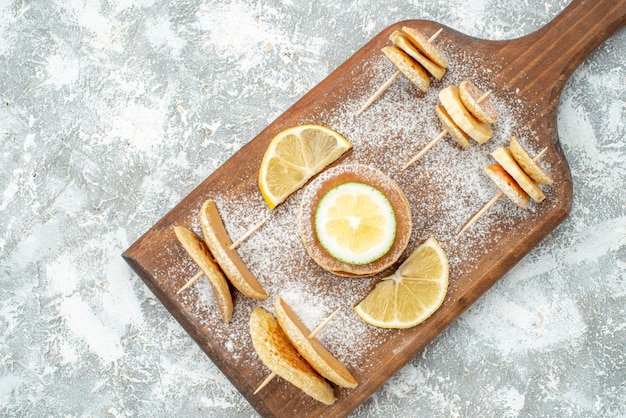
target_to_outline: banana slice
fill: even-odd
[[[260,284],[241,259],[237,251],[229,248],[232,243],[219,214],[214,200],[206,200],[203,205],[200,212],[200,224],[206,244],[224,273],[235,287],[243,294],[251,298],[265,300],[268,296]]]
[[[519,166],[514,159],[509,151],[501,146],[491,153],[496,160],[517,182],[524,191],[537,202],[542,202],[545,198],[545,196],[541,189],[533,182]]]
[[[260,359],[270,370],[300,389],[313,398],[327,405],[332,405],[336,400],[333,387],[321,377],[298,352],[289,340],[274,317],[263,308],[257,307],[252,312],[250,318],[250,330],[253,345]]]
[[[394,46],[385,46],[381,50],[386,57],[417,87],[424,92],[426,92],[430,84],[430,79],[425,70],[403,51],[399,48]]]
[[[409,27],[403,27],[402,30],[407,36],[411,43],[424,55],[437,65],[443,68],[448,68],[448,61],[446,57],[440,49],[417,30]]]
[[[537,183],[547,185],[553,183],[553,179],[539,166],[518,141],[515,137],[511,137],[509,149],[514,159],[529,177]]]
[[[311,333],[308,329],[291,308],[281,297],[277,297],[274,305],[276,318],[287,337],[300,354],[319,374],[339,386],[349,388],[353,388],[357,387],[358,383],[344,365],[322,346],[316,337],[308,338]]]
[[[461,100],[465,106],[480,122],[492,124],[498,121],[498,115],[497,111],[488,97],[479,102],[479,99],[485,94],[479,88],[469,81],[464,81],[459,84],[459,95]]]
[[[179,226],[175,226],[174,229],[176,237],[190,256],[208,279],[211,285],[217,302],[218,308],[222,314],[225,323],[227,323],[232,319],[233,303],[227,281],[217,265],[203,242],[195,233],[184,227]]]
[[[454,122],[443,106],[437,105],[435,110],[437,115],[439,119],[453,139],[457,141],[463,148],[469,148],[470,144],[468,136]]]
[[[467,109],[461,100],[459,94],[458,86],[452,85],[439,91],[439,98],[441,103],[455,123],[470,137],[480,144],[487,142],[493,136],[493,132],[490,124],[483,123],[476,119]]]
[[[518,206],[522,208],[527,208],[528,206],[529,199],[528,195],[519,185],[507,172],[503,167],[497,164],[485,166],[483,170],[486,174],[507,197]]]
[[[442,78],[446,70],[433,62],[428,58],[420,53],[418,49],[413,45],[406,35],[398,31],[394,31],[389,38],[393,43],[396,46],[405,52],[438,80]]]

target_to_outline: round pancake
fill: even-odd
[[[408,200],[397,184],[390,178],[379,170],[369,166],[360,164],[344,164],[328,170],[322,173],[305,188],[302,198],[299,215],[300,234],[304,247],[311,258],[324,269],[336,275],[347,277],[369,277],[388,268],[398,260],[408,244],[412,229],[411,211]],[[358,182],[371,185],[383,193],[391,203],[396,215],[396,234],[395,239],[389,251],[382,257],[369,264],[355,265],[344,263],[332,257],[321,245],[315,233],[315,212],[321,198],[334,187],[347,182]]]
[[[487,175],[496,185],[513,203],[522,208],[527,208],[528,206],[529,196],[519,185],[511,175],[499,164],[493,164],[482,168]]]
[[[430,79],[427,73],[421,65],[415,61],[405,52],[401,49],[395,46],[384,46],[381,50],[386,57],[417,87],[422,91],[426,92],[430,84]]]
[[[479,99],[485,94],[475,85],[468,81],[462,81],[459,85],[459,95],[461,100],[468,110],[481,122],[491,124],[498,122],[498,115],[497,111],[488,97],[479,102]]]

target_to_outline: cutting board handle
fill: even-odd
[[[523,92],[533,93],[541,96],[546,94],[545,86],[553,86],[547,102],[558,99],[565,83],[574,70],[603,42],[626,23],[626,0],[573,0],[560,14],[542,28],[524,37],[508,41],[505,49],[511,49],[508,55],[514,58],[517,63],[512,63],[498,77],[513,83]]]

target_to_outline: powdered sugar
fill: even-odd
[[[435,236],[450,257],[450,294],[459,290],[459,280],[475,269],[475,262],[484,256],[507,228],[515,227],[524,218],[539,216],[537,207],[522,211],[504,198],[465,234],[456,236],[463,223],[496,193],[497,189],[482,172],[482,167],[493,162],[487,150],[508,143],[510,136],[515,133],[533,154],[537,147],[533,142],[534,133],[517,122],[520,108],[500,97],[497,89],[491,98],[501,118],[494,126],[494,138],[482,147],[475,143],[467,150],[462,150],[450,137],[442,140],[416,163],[404,170],[404,164],[443,129],[434,111],[440,88],[445,84],[469,80],[486,90],[490,85],[484,74],[472,71],[473,56],[448,52],[451,69],[443,82],[434,81],[427,93],[421,93],[402,76],[361,116],[354,115],[371,93],[396,70],[382,55],[360,64],[372,76],[366,80],[355,78],[353,85],[347,86],[349,99],[329,107],[321,106],[301,116],[299,123],[316,123],[335,129],[353,144],[353,150],[336,164],[339,170],[350,163],[364,164],[377,168],[391,177],[405,193],[413,213],[413,230],[405,255],[428,237]],[[266,372],[265,366],[242,354],[252,352],[247,320],[255,305],[273,312],[273,299],[280,294],[311,330],[339,306],[341,311],[318,336],[321,342],[356,374],[366,374],[375,365],[374,358],[377,348],[386,341],[399,335],[397,331],[381,330],[367,325],[352,311],[352,307],[365,297],[383,274],[370,279],[349,279],[338,277],[322,269],[307,255],[299,236],[298,212],[301,200],[310,194],[314,182],[296,192],[270,213],[270,219],[238,248],[240,256],[270,296],[266,301],[251,300],[235,293],[235,310],[232,322],[227,325],[221,323],[206,280],[180,297],[189,316],[212,330],[212,336],[219,339],[224,355],[234,361],[245,361],[261,378]],[[259,193],[253,196],[217,193],[212,197],[233,241],[266,215],[268,210]],[[194,267],[187,262],[183,276],[170,270],[159,273],[160,280],[184,281],[194,274]],[[550,199],[550,189],[546,188],[548,199],[543,204],[546,209],[554,206]],[[194,221],[194,229],[199,232],[198,223]],[[176,256],[185,260],[185,253]],[[317,178],[324,179],[325,171]]]
[[[1,120],[0,183],[0,416],[255,416],[253,407],[200,349],[119,255],[207,176],[386,25],[410,18],[434,20],[481,39],[510,39],[537,30],[573,0],[484,0],[432,2],[393,0],[388,2],[272,1],[53,0],[40,2],[9,0],[0,2],[0,59],[3,63]],[[525,415],[624,416],[624,401],[624,236],[624,52],[626,33],[622,30],[592,53],[566,84],[558,110],[558,134],[573,175],[574,199],[570,217],[467,312],[360,407],[353,416],[498,416]],[[267,370],[237,344],[247,338],[246,301],[235,291],[235,321],[222,327],[206,278],[172,301],[186,301],[187,315],[220,332],[224,362],[254,367],[250,380],[265,378]],[[404,354],[411,344],[380,346],[380,341],[412,332],[368,329],[346,305],[318,336],[339,357],[356,334],[373,337],[374,352]],[[481,206],[496,189],[485,177],[482,185],[457,186],[461,196],[447,189],[429,200],[443,208],[432,216],[416,215],[416,231],[423,231],[459,202],[469,213]],[[312,329],[333,309],[333,297],[312,293],[298,281],[274,285]],[[504,197],[463,238],[483,255],[491,243],[477,239],[504,213],[513,213],[510,223],[536,218],[552,200],[558,184],[548,189],[548,201],[518,213]],[[168,289],[175,289],[197,270],[175,243],[154,255],[173,260],[155,273]],[[279,244],[259,243],[261,235],[242,244],[239,253],[256,263],[266,285],[294,276],[287,268],[275,275],[259,247],[284,252]],[[404,174],[420,187],[436,187],[438,152],[458,148],[447,138]],[[270,212],[256,193],[231,213],[247,213],[243,218],[229,217],[227,225],[234,239]],[[440,127],[403,117],[412,136],[392,132],[410,156],[438,132]],[[371,67],[380,58],[379,74],[352,87],[358,96],[332,109],[355,108],[393,72],[382,56],[361,65]],[[508,98],[486,77],[473,80],[482,88],[495,88],[492,98],[518,114],[516,97]],[[363,355],[364,341],[345,357],[362,372],[378,372]],[[272,213],[269,230],[292,216],[302,194]],[[462,245],[465,255],[449,253],[455,274],[481,258]],[[545,145],[519,125],[515,132],[534,155]],[[318,279],[314,269],[305,278],[340,292],[346,280]],[[446,75],[444,85],[464,69],[461,60]],[[231,200],[225,191],[218,205],[226,213]],[[491,144],[475,154],[490,162]],[[391,87],[397,92],[411,86],[399,80]],[[447,42],[445,29],[438,43],[452,54]],[[366,293],[375,280],[358,281]],[[464,288],[456,276],[449,291]],[[555,163],[550,150],[541,164]],[[297,236],[282,241],[297,248]],[[277,378],[273,388],[290,389]],[[352,155],[366,161],[358,147]],[[381,167],[378,157],[365,163]],[[293,252],[308,265],[304,252]],[[261,398],[274,394],[271,385]]]

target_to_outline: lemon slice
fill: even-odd
[[[288,196],[301,187],[314,175],[336,160],[346,151],[352,147],[351,143],[338,133],[324,126],[310,124],[293,127],[285,130],[276,135],[271,141],[262,160],[259,173],[259,188],[270,209],[274,208],[285,200]]]
[[[315,218],[315,230],[319,241],[323,248],[333,257],[345,263],[358,265],[371,263],[385,255],[390,249],[393,244],[396,233],[396,219],[394,210],[389,200],[382,192],[370,185],[358,182],[347,182],[334,187],[321,198],[316,209]]]
[[[383,328],[408,328],[418,325],[428,318],[440,307],[443,302],[447,291],[449,271],[447,256],[435,238],[430,238],[422,244],[403,262],[395,273],[379,282],[369,295],[354,308],[355,312],[366,322],[372,325]]]

